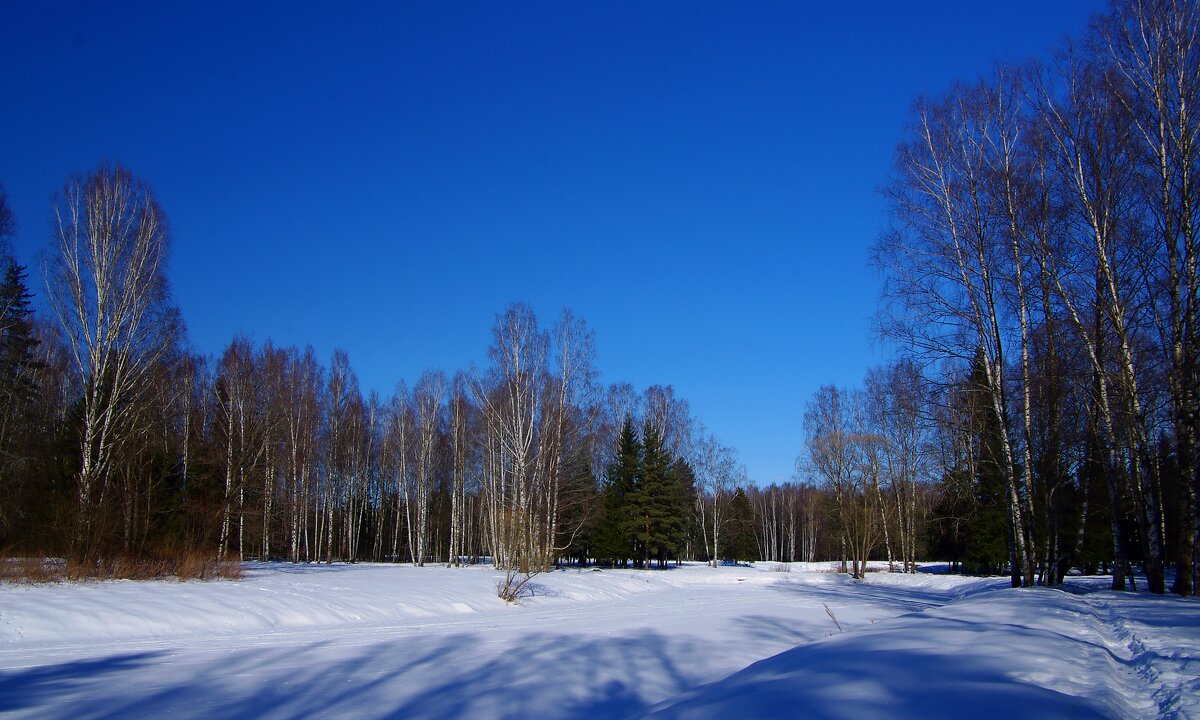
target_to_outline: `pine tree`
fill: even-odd
[[[726,533],[727,540],[723,543],[721,549],[722,559],[736,561],[753,561],[758,558],[758,548],[754,533],[754,524],[752,507],[743,489],[738,487],[730,505]]]
[[[665,561],[676,552],[678,542],[684,529],[684,512],[680,505],[679,485],[669,456],[663,446],[661,433],[653,423],[647,421],[644,427],[643,438],[642,471],[630,499],[634,536],[643,558],[644,567],[649,568],[651,559],[658,558],[660,567],[665,566]]]
[[[985,574],[998,574],[1010,563],[1015,572],[1018,568],[1012,559],[1013,545],[1005,495],[1005,478],[1002,464],[1001,429],[990,404],[990,393],[987,376],[982,364],[985,360],[981,351],[976,356],[965,387],[964,398],[972,460],[969,465],[973,470],[970,519],[965,529],[964,563],[968,570]]]
[[[677,561],[683,557],[691,557],[691,548],[703,546],[703,541],[700,537],[700,529],[697,516],[693,510],[696,499],[696,481],[695,474],[691,466],[681,458],[676,458],[670,467],[675,496],[675,508],[680,520],[678,534],[674,541],[675,549],[675,557]]]
[[[597,523],[595,531],[595,553],[597,558],[610,560],[615,564],[622,564],[636,554],[632,536],[633,519],[630,514],[629,499],[640,479],[642,447],[632,422],[627,418],[620,437],[616,456],[607,469],[606,478],[601,493],[601,517]]]
[[[0,288],[0,401],[6,421],[18,413],[32,397],[34,393],[33,372],[36,368],[35,349],[38,343],[33,333],[30,305],[31,295],[27,287],[25,270],[10,257],[0,259],[4,266],[4,276]]]
[[[0,271],[4,272],[0,287],[0,404],[4,425],[0,427],[0,443],[7,438],[5,432],[10,426],[11,420],[25,405],[32,396],[34,386],[31,371],[36,367],[34,352],[37,342],[33,335],[30,298],[25,270],[12,256],[9,241],[15,232],[16,225],[8,205],[6,193],[0,185]]]
[[[8,240],[15,228],[4,193],[0,187],[0,266],[3,270],[3,278],[0,282],[0,492],[7,500],[0,504],[0,543],[13,520],[11,515],[14,505],[18,514],[25,503],[14,502],[25,493],[20,476],[26,472],[22,466],[32,451],[35,434],[31,417],[35,399],[37,362],[35,352],[38,342],[34,335],[30,305],[31,294],[28,289],[25,271],[8,252]]]

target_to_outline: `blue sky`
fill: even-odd
[[[0,176],[20,225],[15,250],[32,269],[49,236],[50,198],[72,171],[89,171],[104,159],[118,161],[149,181],[171,220],[174,239],[169,276],[196,348],[218,354],[236,333],[281,344],[312,344],[323,358],[345,347],[363,385],[387,395],[398,379],[414,380],[426,367],[452,370],[483,363],[494,315],[514,300],[529,302],[547,326],[565,305],[587,320],[596,333],[601,381],[673,384],[705,424],[740,451],[753,482],[790,479],[802,441],[803,406],[821,383],[854,384],[891,354],[871,329],[880,281],[868,262],[868,249],[888,219],[879,195],[913,98],[987,71],[993,61],[1044,55],[1066,35],[1078,35],[1102,1],[775,3],[646,2],[446,3],[90,3],[10,2],[0,10]]]

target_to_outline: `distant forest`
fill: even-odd
[[[1115,589],[1130,588],[1138,565],[1151,591],[1196,594],[1200,554],[1200,149],[1200,11],[1185,0],[1122,0],[1048,60],[998,66],[989,77],[956,85],[938,97],[917,98],[886,186],[891,222],[872,250],[884,281],[877,324],[898,358],[867,373],[861,388],[822,387],[807,403],[795,483],[754,486],[731,449],[704,428],[670,386],[599,385],[592,332],[568,310],[547,327],[523,304],[514,304],[496,315],[485,369],[426,373],[387,397],[362,392],[346,352],[319,359],[312,350],[234,338],[218,357],[193,352],[167,282],[168,223],[147,182],[112,164],[68,179],[53,203],[54,231],[35,283],[8,247],[16,223],[0,190],[0,548],[10,555],[54,555],[83,567],[116,557],[168,557],[200,551],[219,560],[370,561],[459,564],[484,558],[511,573],[531,574],[565,562],[664,567],[677,560],[835,560],[859,578],[871,559],[913,572],[919,559],[941,559],[966,572],[1011,575],[1013,585],[1060,584],[1068,571],[1111,572]],[[33,288],[46,291],[44,316],[31,310]]]

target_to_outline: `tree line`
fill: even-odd
[[[379,561],[458,564],[486,558],[503,568],[532,573],[570,559],[646,566],[671,560],[730,556],[724,530],[735,527],[742,560],[754,560],[749,517],[726,517],[737,484],[747,481],[734,451],[703,430],[670,386],[653,386],[639,394],[630,384],[598,385],[593,332],[568,310],[546,329],[527,305],[513,304],[496,316],[485,368],[455,372],[427,371],[410,387],[400,382],[389,397],[362,390],[346,352],[337,349],[324,365],[311,348],[282,347],[237,336],[215,357],[189,349],[184,323],[172,301],[165,271],[169,237],[166,219],[148,184],[122,167],[104,164],[91,174],[72,176],[53,201],[54,227],[44,266],[47,317],[33,312],[28,276],[7,246],[16,224],[0,191],[0,234],[5,275],[0,297],[3,416],[0,420],[0,546],[16,552],[60,555],[84,563],[115,556],[168,555],[200,549],[222,560]]]

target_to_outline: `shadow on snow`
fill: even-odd
[[[338,715],[380,718],[417,718],[476,717],[501,718],[625,717],[643,714],[652,703],[694,686],[700,681],[673,661],[702,651],[653,631],[634,638],[575,637],[537,633],[497,652],[481,652],[478,636],[409,637],[348,647],[323,643],[246,650],[209,656],[201,653],[167,651],[122,655],[0,673],[0,711],[39,717],[69,717],[93,720],[148,716],[246,718],[320,717]]]

